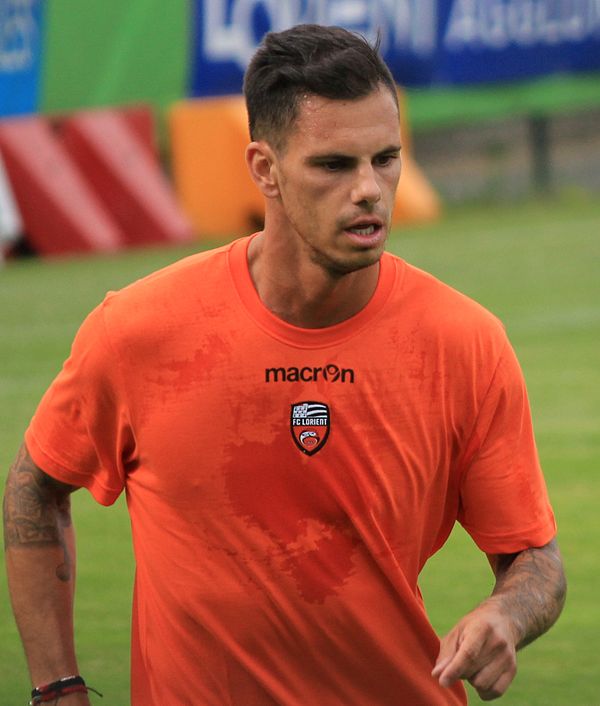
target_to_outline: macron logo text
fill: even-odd
[[[265,383],[290,382],[315,382],[321,380],[333,383],[349,383],[353,384],[355,380],[355,373],[353,369],[349,368],[341,368],[333,364],[322,367],[274,367],[265,369]]]

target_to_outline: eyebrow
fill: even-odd
[[[403,146],[394,144],[395,145],[391,145],[377,153],[378,155],[383,154],[393,153],[397,153],[401,152]]]
[[[354,156],[343,153],[331,152],[333,153],[328,153],[311,155],[306,158],[307,163],[314,164],[320,164],[332,161],[340,161],[349,162],[355,160]],[[391,145],[377,152],[374,157],[390,154],[397,154],[401,152],[402,147],[399,145]]]

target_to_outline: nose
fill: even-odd
[[[352,193],[352,202],[357,205],[363,204],[372,205],[378,202],[381,198],[382,194],[373,165],[369,164],[361,167],[357,170],[356,176],[356,180],[353,186]]]

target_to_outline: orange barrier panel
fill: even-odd
[[[397,191],[392,217],[392,224],[396,225],[431,222],[437,220],[441,213],[441,203],[439,197],[411,155],[403,150],[402,155],[402,173],[399,187]]]
[[[237,96],[180,101],[170,109],[169,124],[174,184],[182,206],[192,221],[200,237],[230,236],[246,234],[259,227],[264,215],[263,197],[249,175],[245,160],[245,149],[249,141],[246,109],[242,98]]]
[[[60,131],[65,146],[103,203],[120,227],[128,244],[146,244],[163,242],[180,243],[189,241],[192,236],[192,226],[179,207],[169,184],[158,164],[150,155],[148,148],[131,128],[128,120],[117,110],[97,110],[77,113],[62,121]]]
[[[398,225],[412,223],[422,223],[436,220],[441,215],[441,202],[438,195],[414,159],[412,152],[412,139],[406,95],[399,86],[397,91],[400,111],[400,117],[402,152],[402,172],[392,215],[392,225]]]
[[[264,216],[263,198],[249,175],[244,155],[249,138],[245,105],[241,95],[181,101],[172,106],[169,116],[169,125],[174,183],[181,203],[200,237],[231,236],[248,233],[260,226]],[[403,173],[398,191],[393,217],[393,224],[432,220],[439,216],[440,204],[438,196],[414,161],[410,153],[410,136],[403,94],[400,92],[402,133],[405,144],[403,151]]]
[[[38,116],[0,121],[0,147],[12,187],[24,224],[27,240],[35,251],[43,255],[57,255],[75,252],[114,251],[122,245],[122,235],[118,226],[104,209],[92,190],[82,177],[45,119]]]

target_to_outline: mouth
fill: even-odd
[[[355,223],[345,228],[344,232],[349,236],[351,240],[357,244],[367,247],[378,245],[385,236],[385,229],[382,222],[378,220],[372,220],[368,221],[363,221]]]

